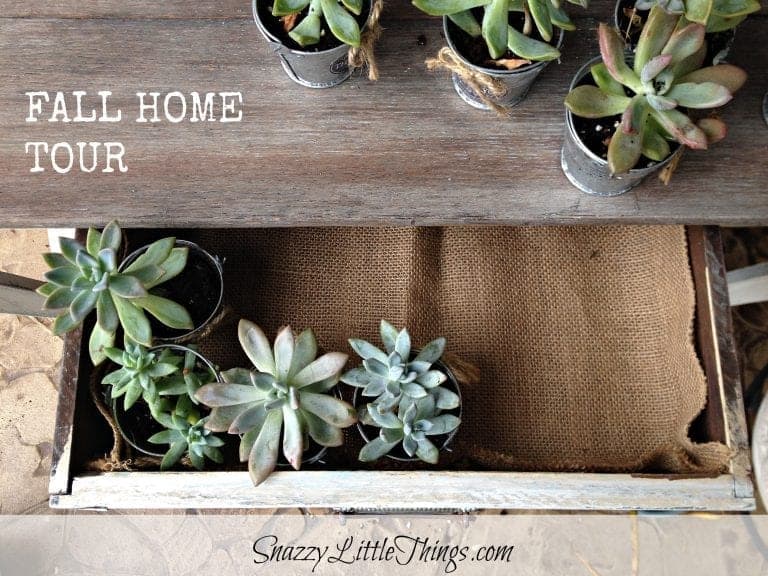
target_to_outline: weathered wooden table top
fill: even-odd
[[[575,70],[597,53],[596,19],[608,20],[613,3],[595,0],[588,16],[573,6],[580,32],[567,34],[562,60],[547,67],[525,100],[507,121],[471,108],[458,99],[446,74],[428,72],[423,63],[443,45],[440,19],[424,17],[405,0],[389,0],[383,22],[385,31],[378,48],[381,78],[376,84],[357,76],[334,90],[309,90],[289,81],[253,24],[249,0],[101,0],[97,2],[0,0],[0,226],[77,226],[102,224],[115,216],[126,226],[186,226],[207,227],[279,225],[501,223],[666,223],[768,224],[768,129],[761,116],[761,101],[768,87],[766,16],[757,14],[739,28],[731,60],[750,72],[748,84],[721,113],[731,129],[726,140],[706,152],[688,152],[668,188],[653,179],[625,196],[604,199],[587,196],[571,186],[561,172],[559,160],[564,124],[563,99]],[[137,123],[137,92],[243,92],[242,122],[223,122]],[[75,166],[68,174],[58,174],[43,162],[43,173],[31,173],[33,154],[25,152],[25,143],[121,142],[125,148],[126,173],[83,173]],[[123,110],[120,123],[51,123],[44,112],[37,123],[25,122],[29,109],[28,91],[68,92],[68,106],[75,90],[87,91],[89,99],[100,90],[111,90],[110,107]],[[50,116],[52,102],[42,108]]]

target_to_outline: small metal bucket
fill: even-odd
[[[457,28],[446,15],[443,20],[444,34],[449,46],[464,65],[481,73],[499,80],[505,85],[506,92],[500,96],[494,96],[484,90],[485,96],[501,106],[508,108],[515,106],[524,99],[537,76],[542,72],[549,62],[536,62],[514,70],[501,70],[482,67],[469,62],[458,50],[453,41],[451,28]],[[464,82],[455,72],[452,76],[454,87],[460,98],[473,107],[484,110],[490,110],[489,106],[481,100],[475,90]],[[556,47],[560,48],[563,42],[564,32],[556,27],[555,31],[558,35]]]
[[[271,49],[279,58],[282,66],[289,78],[300,85],[312,88],[327,88],[334,87],[350,77],[351,70],[348,64],[348,56],[349,46],[343,43],[331,49],[317,52],[296,50],[287,47],[275,36],[269,31],[261,20],[257,6],[257,2],[262,0],[253,0],[252,5],[253,16],[258,29],[267,41]],[[369,12],[372,3],[367,2]]]
[[[677,149],[662,161],[641,169],[634,169],[625,174],[611,176],[607,161],[596,155],[584,145],[578,136],[574,125],[572,113],[566,109],[566,128],[564,142],[561,153],[561,167],[569,181],[576,187],[586,193],[599,196],[616,196],[627,192],[639,184],[646,177],[659,171],[682,152],[683,146],[678,145]],[[585,64],[576,74],[570,86],[569,91],[573,90],[584,77],[590,73],[590,67],[601,61],[601,57],[596,57]]]

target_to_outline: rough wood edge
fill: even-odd
[[[715,337],[711,340],[716,344],[715,369],[719,382],[719,402],[725,424],[725,441],[734,453],[730,465],[730,471],[734,478],[737,497],[751,497],[755,494],[751,476],[752,469],[746,419],[738,358],[736,353],[728,294],[728,289],[721,236],[718,227],[700,227],[706,265],[706,284],[702,292],[708,299],[707,305],[702,309],[706,311],[708,328]]]
[[[471,511],[482,509],[601,510],[746,511],[754,509],[754,498],[736,496],[734,478],[728,474],[713,478],[671,480],[664,478],[636,478],[622,474],[469,472],[306,471],[273,473],[259,488],[253,486],[247,472],[117,472],[75,477],[70,496],[56,495],[51,497],[51,507],[74,509],[146,509],[149,504],[154,508],[170,509],[187,508],[210,509],[311,507],[347,511],[384,512],[403,509],[404,504],[411,512],[444,510]]]
[[[62,365],[53,441],[49,487],[49,495],[68,494],[70,490],[72,443],[81,355],[83,348],[87,343],[83,342],[83,330],[81,326],[65,335],[64,339]],[[76,233],[76,239],[81,242],[85,241],[86,231],[80,228]]]

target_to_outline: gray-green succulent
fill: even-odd
[[[459,405],[459,398],[457,394],[441,386],[447,379],[446,374],[440,370],[433,369],[433,364],[439,360],[445,350],[446,338],[438,338],[428,343],[412,358],[410,333],[405,328],[399,331],[387,321],[382,320],[380,324],[380,335],[386,351],[380,349],[367,341],[358,339],[350,339],[349,342],[354,351],[363,359],[362,366],[351,369],[340,378],[342,382],[362,389],[362,396],[376,399],[372,402],[382,413],[396,410],[401,404],[406,406],[423,397],[432,396],[438,409],[453,409]]]
[[[177,276],[185,268],[188,248],[174,247],[175,238],[165,238],[150,245],[147,250],[124,270],[119,270],[118,256],[122,240],[122,232],[114,220],[100,232],[92,228],[88,232],[85,247],[74,239],[60,238],[61,253],[49,253],[42,255],[51,269],[44,275],[47,281],[37,291],[45,297],[44,309],[61,310],[53,325],[54,334],[61,335],[79,326],[88,314],[95,309],[97,314],[97,321],[89,339],[89,349],[92,362],[98,366],[106,357],[103,350],[113,346],[118,326],[122,326],[127,337],[147,347],[152,345],[151,326],[145,314],[147,312],[169,327],[190,330],[193,326],[191,318],[185,308],[169,299],[154,295],[148,292],[154,287]]]
[[[147,440],[155,444],[169,444],[170,448],[162,459],[160,467],[161,471],[171,468],[186,454],[194,467],[199,470],[203,470],[206,458],[217,463],[223,463],[223,456],[219,448],[224,445],[224,441],[213,434],[213,432],[205,427],[208,418],[202,418],[192,422],[176,414],[172,414],[169,428],[155,434]]]
[[[361,389],[361,396],[374,399],[359,410],[361,423],[381,428],[379,436],[366,444],[360,452],[359,459],[366,462],[376,460],[401,443],[406,453],[430,463],[437,463],[439,451],[426,436],[447,434],[456,429],[461,419],[451,414],[443,414],[443,411],[458,408],[460,401],[459,395],[443,386],[448,378],[445,372],[432,366],[443,356],[446,339],[441,337],[430,342],[417,353],[412,354],[410,333],[404,328],[398,331],[390,322],[382,320],[379,329],[385,351],[366,341],[358,339],[349,339],[350,346],[363,360],[362,365],[346,372],[341,378],[342,382]]]
[[[569,31],[575,29],[575,25],[563,8],[561,0],[413,0],[413,4],[425,13],[436,16],[446,16],[461,29],[474,38],[482,36],[485,41],[491,56],[494,60],[501,58],[508,49],[520,58],[531,61],[545,61],[557,59],[560,55],[559,50],[550,44],[554,36],[554,27]],[[519,12],[524,15],[525,23],[522,30],[517,30],[508,24],[509,12]],[[483,7],[484,11],[482,23],[478,22],[471,9]],[[589,0],[566,0],[571,3],[586,8]],[[544,42],[532,37],[534,26]]]
[[[433,396],[428,395],[408,404],[402,403],[397,412],[380,412],[374,404],[368,404],[362,420],[364,424],[380,427],[379,436],[370,441],[360,450],[359,459],[364,462],[375,461],[388,453],[400,443],[408,457],[416,457],[430,464],[437,464],[439,457],[439,450],[428,437],[448,434],[454,431],[460,424],[460,420],[456,415],[441,413]]]
[[[272,11],[273,16],[282,18],[299,14],[307,8],[307,13],[288,33],[290,37],[302,47],[318,44],[323,33],[323,21],[331,32],[340,42],[355,47],[360,47],[361,37],[360,28],[355,16],[360,16],[363,6],[363,0],[274,0]]]
[[[160,350],[151,350],[126,338],[124,351],[114,347],[104,348],[105,356],[121,367],[102,378],[102,384],[111,386],[111,396],[112,400],[122,397],[124,410],[129,410],[140,397],[145,401],[153,414],[162,411],[164,407],[160,403],[164,380],[168,380],[174,375],[180,375],[184,358],[166,347]]]
[[[256,369],[235,368],[222,372],[223,384],[207,384],[197,391],[196,399],[213,409],[205,426],[212,431],[227,431],[232,434],[241,434],[240,459],[248,462],[249,473],[255,486],[264,481],[274,469],[277,463],[281,434],[283,454],[294,469],[300,468],[305,447],[311,437],[318,445],[330,447],[342,445],[343,441],[342,429],[356,423],[356,413],[351,405],[333,396],[330,392],[338,383],[340,374],[347,361],[347,354],[331,352],[316,358],[318,349],[317,342],[312,330],[305,330],[296,337],[289,326],[278,331],[273,350],[263,331],[253,322],[241,320],[238,327],[239,342]]]
[[[704,25],[707,32],[718,32],[734,28],[740,24],[750,14],[760,10],[760,3],[756,0],[637,0],[634,7],[638,10],[650,10],[653,6],[658,6],[671,14],[684,15],[686,20]]]
[[[621,120],[609,142],[607,160],[612,174],[624,174],[637,165],[643,155],[653,161],[661,161],[671,153],[670,140],[693,149],[703,149],[725,137],[726,127],[722,120],[708,116],[695,122],[687,115],[687,109],[710,109],[726,104],[746,80],[746,74],[739,68],[725,63],[701,68],[705,56],[704,25],[683,22],[679,16],[668,13],[654,5],[645,24],[632,62],[628,63],[624,44],[616,29],[601,23],[598,31],[602,62],[592,67],[590,72],[596,85],[579,85],[566,96],[565,105],[575,115],[587,118],[600,118],[621,115]]]

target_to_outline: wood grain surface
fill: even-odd
[[[381,80],[375,84],[358,75],[337,89],[316,91],[300,87],[287,78],[251,20],[248,0],[135,2],[61,0],[49,3],[0,0],[0,226],[101,226],[115,216],[126,226],[190,227],[482,223],[527,224],[622,222],[757,224],[768,222],[768,165],[765,161],[768,131],[759,110],[767,86],[765,16],[757,15],[739,28],[731,60],[749,70],[750,82],[721,113],[731,128],[727,139],[709,151],[687,153],[669,188],[652,179],[627,195],[606,200],[585,195],[571,186],[561,172],[559,159],[564,117],[562,101],[574,72],[597,52],[594,17],[578,19],[579,32],[567,35],[561,63],[548,65],[526,99],[507,121],[470,108],[458,99],[446,74],[427,72],[423,63],[443,45],[440,19],[424,17],[405,0],[390,1],[383,22],[385,29],[378,51]],[[136,124],[136,91],[242,91],[244,120],[240,123]],[[33,158],[24,151],[26,142],[122,142],[126,149],[127,173],[29,173]],[[26,91],[112,90],[112,103],[123,110],[123,121],[115,124],[27,123]],[[596,0],[589,15],[607,20],[613,3]]]

